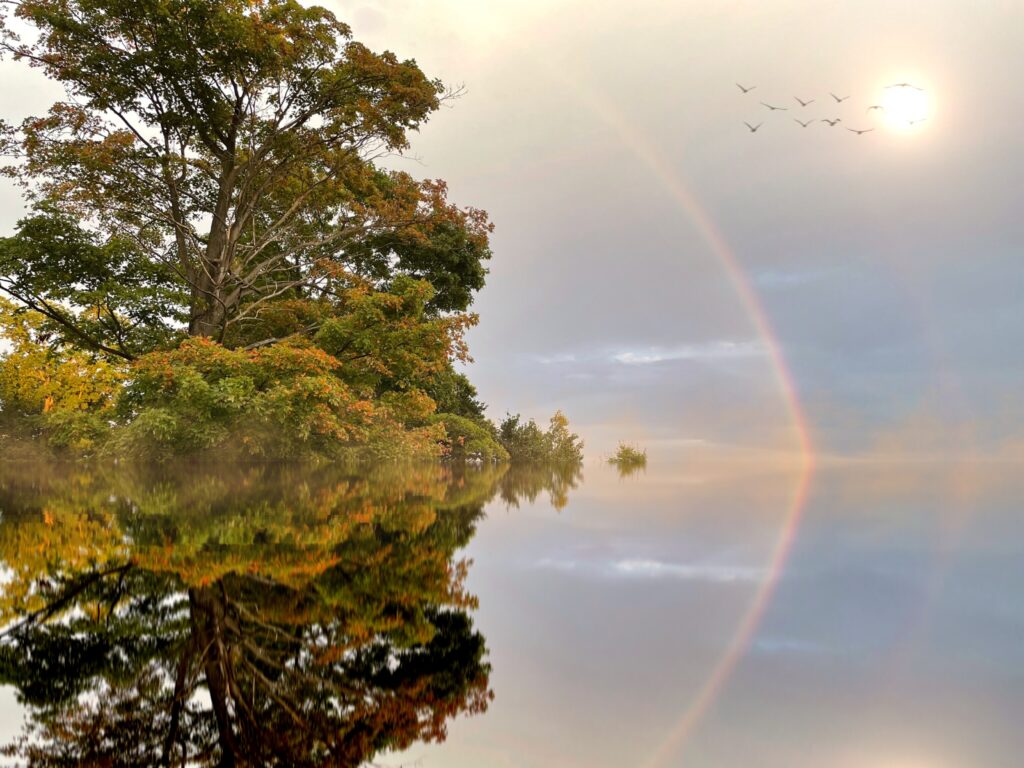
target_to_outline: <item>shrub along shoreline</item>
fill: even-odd
[[[322,460],[364,462],[416,460],[446,460],[492,463],[579,464],[584,446],[561,411],[552,416],[546,430],[518,415],[509,415],[497,426],[488,418],[468,378],[444,364],[424,386],[375,394],[372,387],[359,386],[367,371],[347,366],[314,341],[299,339],[249,350],[232,350],[204,338],[188,338],[171,351],[150,353],[129,364],[117,364],[73,350],[54,350],[35,341],[29,334],[13,333],[13,347],[0,356],[0,456],[43,453],[51,457],[159,461],[215,454],[221,460]],[[34,321],[30,313],[15,313],[0,300],[0,319],[17,331]],[[368,363],[371,370],[386,370],[380,360]]]

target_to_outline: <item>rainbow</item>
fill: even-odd
[[[815,465],[815,454],[810,430],[799,399],[799,395],[776,333],[750,280],[726,239],[709,214],[671,165],[642,134],[609,101],[580,83],[565,80],[566,89],[617,134],[627,149],[648,169],[692,223],[725,272],[760,339],[765,343],[774,375],[791,423],[798,459],[798,470],[791,498],[773,550],[767,574],[742,617],[728,646],[696,695],[644,765],[648,768],[660,768],[680,756],[693,732],[715,702],[748,649],[771,602],[796,538],[807,500]]]

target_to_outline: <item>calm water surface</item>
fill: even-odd
[[[17,740],[38,764],[159,765],[169,754],[173,765],[358,765],[368,759],[385,766],[616,766],[930,768],[1022,765],[1024,693],[1024,542],[1020,512],[1024,479],[1019,467],[1004,464],[868,463],[824,466],[812,477],[805,505],[793,508],[800,475],[753,460],[712,460],[695,450],[656,457],[646,471],[626,478],[596,462],[574,472],[422,469],[354,475],[328,470],[249,468],[226,474],[7,467],[0,474],[0,557],[3,569],[0,739]]]

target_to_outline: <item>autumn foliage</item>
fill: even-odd
[[[298,458],[304,455],[338,456],[346,451],[372,453],[399,452],[406,455],[432,455],[440,436],[435,428],[406,425],[425,422],[434,407],[429,398],[417,391],[394,392],[388,397],[373,397],[373,391],[344,382],[342,362],[307,341],[278,344],[254,350],[229,350],[207,339],[190,339],[171,352],[152,353],[134,363],[131,381],[120,400],[119,409],[126,426],[115,435],[112,450],[127,455],[230,451],[242,456],[269,458]]]
[[[0,298],[0,333],[10,347],[0,355],[0,423],[9,429],[23,428],[46,432],[54,444],[80,451],[94,449],[106,434],[106,424],[126,377],[126,366],[73,347],[45,344],[45,318],[34,312],[19,312],[14,305]]]
[[[65,453],[166,459],[200,453],[208,460],[296,458],[395,459],[441,456],[449,460],[498,461],[522,454],[523,440],[502,441],[458,365],[470,361],[463,333],[478,320],[468,309],[486,279],[492,227],[486,211],[450,201],[448,184],[385,167],[380,158],[408,150],[411,138],[454,93],[410,60],[368,49],[329,9],[286,0],[29,0],[0,4],[0,53],[38,69],[66,93],[47,110],[13,125],[0,120],[0,173],[22,185],[30,211],[0,243],[0,334],[14,345],[0,354],[0,402],[3,425],[0,452],[9,453],[11,437],[43,438],[50,449]],[[579,458],[577,441],[547,452]]]

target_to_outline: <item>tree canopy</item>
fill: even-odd
[[[5,25],[3,48],[62,84],[68,95],[45,115],[4,128],[4,145],[21,159],[6,170],[24,183],[36,210],[0,248],[0,287],[18,301],[48,317],[74,342],[130,359],[182,332],[223,340],[244,337],[270,305],[283,299],[331,304],[355,276],[385,289],[399,274],[429,281],[434,289],[431,311],[463,311],[484,282],[490,225],[484,212],[448,203],[445,184],[382,169],[374,161],[408,147],[408,134],[422,126],[447,93],[441,83],[390,52],[375,53],[353,39],[349,28],[324,8],[283,0],[29,0],[7,5],[36,32],[28,41],[20,39]]]

